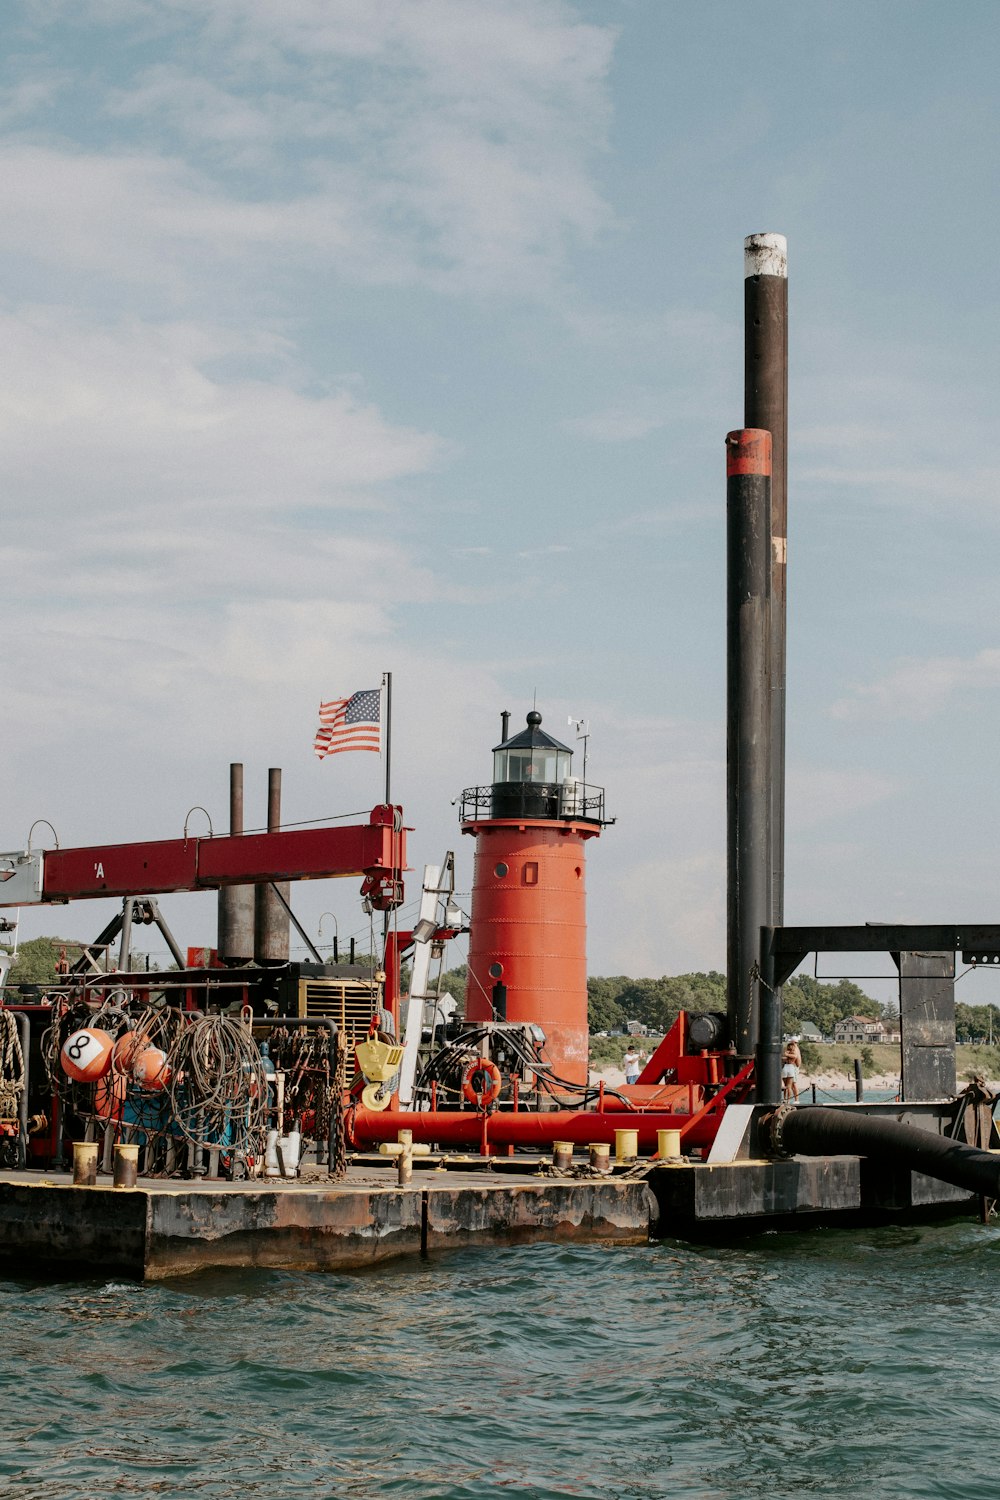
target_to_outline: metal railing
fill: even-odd
[[[484,818],[546,818],[555,820],[593,822],[603,826],[611,822],[605,815],[605,788],[571,780],[560,783],[541,783],[519,782],[497,783],[465,788],[459,800],[460,822],[471,822]]]

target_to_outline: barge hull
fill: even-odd
[[[450,1249],[540,1241],[642,1243],[658,1238],[751,1233],[766,1227],[807,1227],[818,1222],[848,1225],[880,1218],[907,1218],[976,1213],[980,1202],[961,1189],[858,1157],[738,1161],[714,1166],[688,1163],[652,1168],[646,1176],[576,1177],[539,1176],[530,1164],[511,1162],[499,1173],[466,1161],[459,1170],[421,1170],[406,1188],[354,1168],[346,1181],[249,1184],[140,1182],[138,1188],[74,1187],[66,1177],[19,1173],[0,1182],[0,1263],[8,1275],[47,1273],[65,1279],[110,1274],[151,1281],[212,1269],[258,1267],[295,1270],[356,1271],[394,1259],[434,1254]]]

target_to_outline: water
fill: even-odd
[[[47,1286],[28,1280],[0,1282],[5,1396],[0,1441],[0,1495],[5,1500],[119,1500],[160,1495],[213,1500],[404,1496],[411,1500],[449,1500],[495,1493],[523,1497],[702,1497],[707,1500],[866,1495],[979,1499],[995,1490],[991,1427],[1000,1381],[993,1303],[1000,1262],[1000,1230],[966,1221],[928,1227],[763,1235],[735,1246],[540,1246],[463,1252],[349,1276],[263,1272],[218,1274],[145,1287],[99,1280]]]

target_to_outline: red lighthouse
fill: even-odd
[[[542,715],[532,710],[525,730],[507,739],[508,714],[503,714],[503,741],[494,748],[493,784],[466,789],[461,802],[462,831],[476,837],[466,1007],[469,1021],[535,1022],[546,1035],[546,1054],[555,1075],[571,1084],[586,1084],[588,1077],[588,1040],[585,886],[585,844],[605,826],[603,789],[590,787],[571,775],[572,751],[541,729]]]

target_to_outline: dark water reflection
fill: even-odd
[[[163,1495],[235,1500],[239,1497],[405,1497],[432,1500],[499,1494],[637,1499],[674,1495],[719,1500],[799,1495],[852,1496],[856,1490],[910,1497],[978,1497],[995,1491],[992,1433],[1000,1371],[993,1335],[992,1293],[1000,1266],[1000,1230],[964,1223],[921,1228],[766,1235],[735,1247],[534,1247],[465,1253],[349,1277],[265,1273],[214,1275],[146,1288],[122,1283],[0,1283],[5,1418],[0,1443],[0,1496],[29,1500],[82,1500]]]

